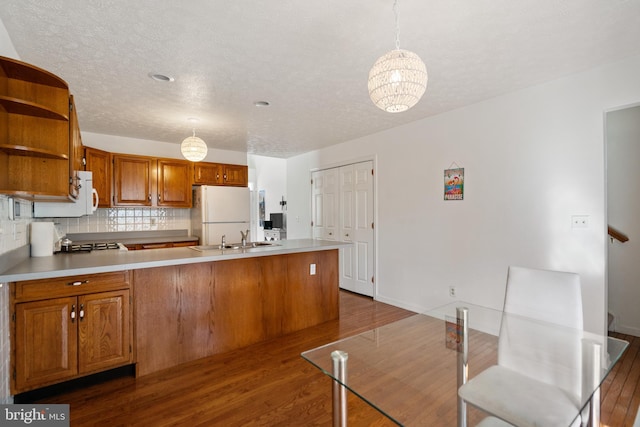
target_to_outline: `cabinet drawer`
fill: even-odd
[[[121,289],[128,289],[130,285],[129,275],[129,271],[118,271],[116,272],[71,276],[57,278],[15,282],[15,302],[32,301],[66,296],[77,295]]]

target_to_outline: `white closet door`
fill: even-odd
[[[340,168],[340,239],[354,243],[351,247],[342,250],[341,285],[344,289],[373,297],[374,236],[373,229],[373,188],[372,161],[345,166]]]
[[[373,218],[374,203],[373,172],[373,161],[368,161],[360,163],[312,172],[312,220],[313,239],[338,240],[352,242],[352,246],[340,250],[340,288],[373,297],[374,291],[373,277],[374,271],[374,241]]]
[[[337,240],[339,215],[338,208],[338,170],[337,168],[312,172],[312,207],[313,239]]]

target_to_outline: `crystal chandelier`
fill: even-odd
[[[200,138],[195,136],[195,128],[193,131],[193,135],[186,138],[182,141],[181,146],[181,152],[184,157],[188,160],[193,162],[197,162],[202,160],[206,157],[208,149],[206,143]]]
[[[382,56],[375,62],[369,73],[368,88],[370,97],[374,104],[384,111],[394,113],[406,111],[412,107],[420,100],[426,89],[428,78],[426,67],[418,55],[410,51],[400,49],[398,11],[397,0],[395,0],[393,8],[395,14],[396,32],[396,48]]]

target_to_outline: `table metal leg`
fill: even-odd
[[[460,347],[458,348],[457,361],[457,391],[462,385],[466,384],[468,377],[468,308],[462,307],[458,307],[456,310],[457,324],[460,337]],[[458,427],[467,427],[468,419],[466,402],[459,396],[457,398],[457,413]]]
[[[331,355],[333,362],[333,377],[340,381],[333,380],[333,427],[347,427],[347,389],[341,384],[346,384],[347,376],[347,365],[348,353],[341,351],[333,351]]]
[[[599,384],[601,375],[601,365],[602,345],[595,342],[591,350],[593,351],[592,358],[592,364],[594,384],[596,388],[594,392],[591,396],[590,403],[589,426],[596,427],[600,427],[600,406],[601,396]]]

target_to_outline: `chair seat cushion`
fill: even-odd
[[[580,420],[576,418],[580,410],[578,397],[562,389],[520,374],[510,369],[499,366],[492,366],[469,381],[458,390],[459,396],[469,403],[481,409],[514,425],[522,427],[540,427],[544,426],[555,427],[580,425]]]

